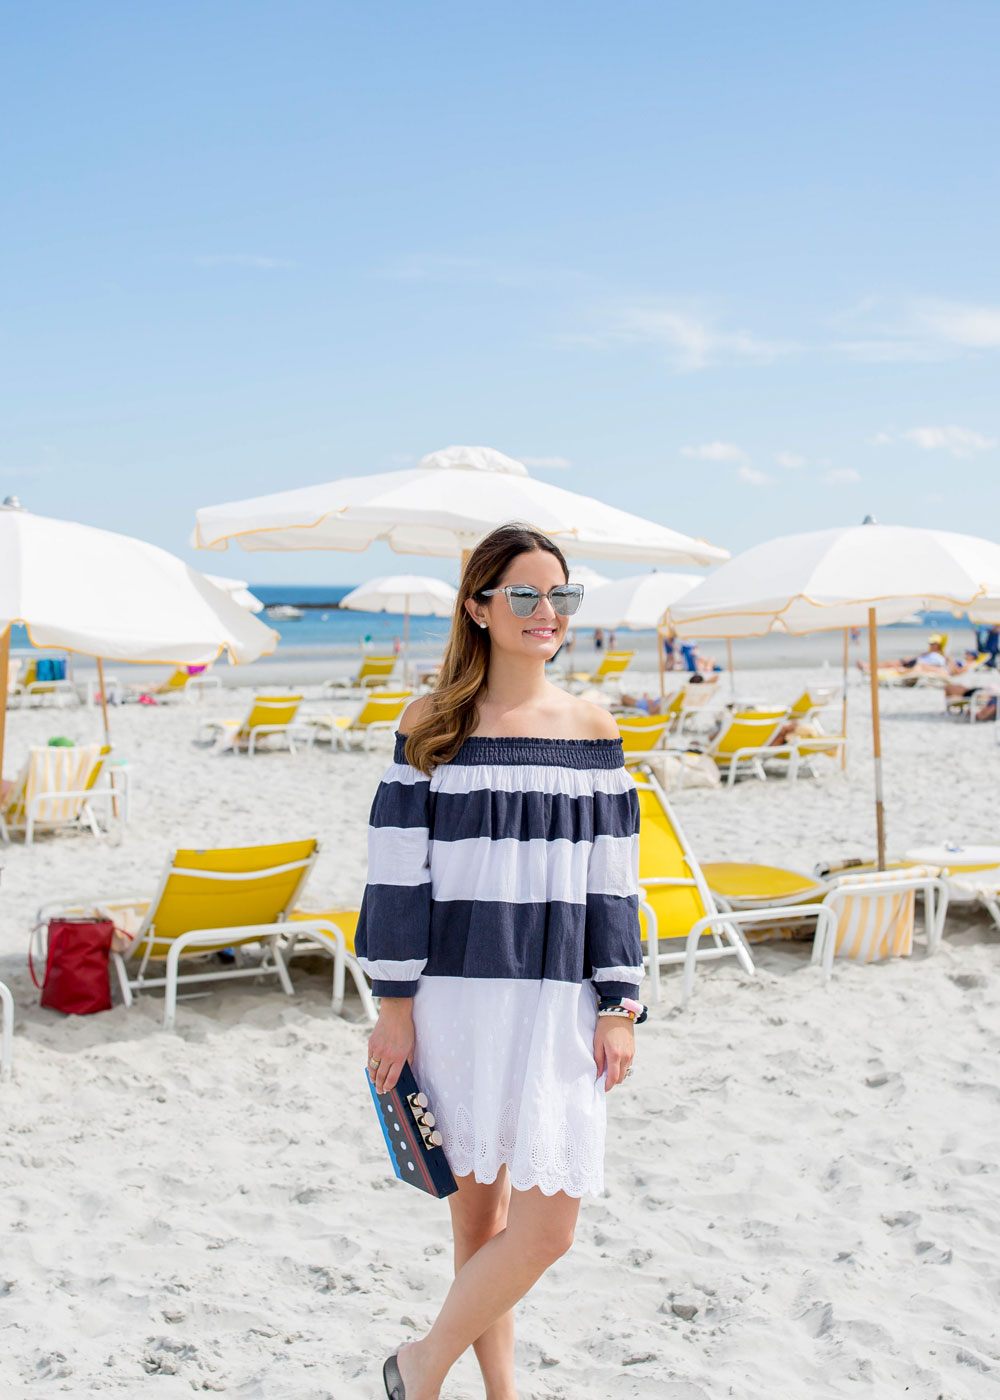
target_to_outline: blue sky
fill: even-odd
[[[6,136],[0,197],[0,496],[13,491],[31,508],[142,535],[207,568],[260,580],[347,582],[399,568],[449,575],[449,562],[407,560],[378,548],[364,554],[206,555],[185,546],[196,506],[408,463],[448,443],[487,444],[532,463],[533,472],[737,550],[772,535],[863,517],[1000,535],[1000,189],[999,6],[995,3],[754,3],[439,3],[130,3],[44,0],[6,8],[0,66],[0,119]]]

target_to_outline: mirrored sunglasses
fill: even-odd
[[[547,598],[556,614],[566,617],[575,614],[579,608],[584,594],[584,587],[580,584],[564,584],[553,588],[543,595],[534,587],[523,585],[481,590],[479,596],[485,599],[502,593],[506,596],[511,611],[519,618],[529,618],[536,610],[542,596]]]

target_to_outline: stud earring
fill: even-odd
[[[484,630],[487,628],[487,624],[484,622],[480,622],[479,624],[480,628]]]

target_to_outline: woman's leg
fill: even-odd
[[[398,1362],[408,1400],[438,1400],[442,1383],[453,1363],[524,1296],[548,1267],[566,1252],[572,1243],[580,1201],[561,1193],[546,1197],[537,1187],[525,1192],[512,1190],[506,1227],[490,1239],[460,1269],[433,1326],[425,1338],[401,1348]]]
[[[502,1168],[496,1181],[489,1184],[478,1183],[472,1175],[458,1178],[459,1191],[448,1197],[453,1226],[455,1271],[456,1275],[478,1250],[506,1227],[510,1197],[510,1187],[506,1168]],[[484,1380],[487,1400],[517,1400],[514,1373],[514,1311],[508,1310],[477,1338],[473,1344]]]

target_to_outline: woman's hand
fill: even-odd
[[[412,1056],[415,1040],[412,1012],[412,998],[394,998],[382,997],[378,1019],[368,1041],[368,1073],[378,1093],[388,1092],[395,1086],[403,1066]],[[377,1067],[371,1061],[378,1061]]]
[[[594,1055],[598,1076],[605,1074],[605,1088],[607,1092],[623,1081],[632,1063],[635,1051],[634,1036],[634,1022],[623,1016],[598,1016],[594,1042]]]

